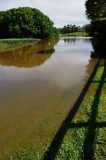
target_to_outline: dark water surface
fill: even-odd
[[[49,40],[40,42],[36,45],[29,46],[14,50],[0,52],[0,159],[3,159],[7,153],[11,153],[18,146],[30,146],[39,151],[43,148],[43,144],[50,143],[59,126],[66,116],[72,105],[80,93],[83,87],[86,82],[87,77],[90,73],[94,67],[95,61],[91,60],[90,56],[92,48],[90,38],[61,38],[58,42],[54,40]]]

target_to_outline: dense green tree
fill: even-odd
[[[87,24],[83,26],[83,30],[87,33],[89,34],[87,35],[90,35],[91,29],[91,25],[89,24]]]
[[[105,30],[106,26],[106,0],[87,0],[86,3],[86,13],[88,17],[91,21],[91,34],[96,37],[103,37],[101,36],[105,37],[106,35],[106,28]]]
[[[90,29],[91,34],[94,38],[93,40],[93,44],[95,55],[96,53],[99,54],[103,55],[105,54],[106,46],[106,0],[87,0],[85,6],[86,4],[86,13],[88,17],[91,21],[91,31]]]
[[[86,12],[89,19],[93,20],[97,20],[106,19],[106,0],[87,0],[86,3]]]
[[[38,10],[34,8],[24,7],[16,9],[14,9],[16,8],[8,10],[5,12],[0,12],[0,38],[7,38],[22,37],[26,37],[43,38],[47,38],[53,36],[57,36],[58,33],[57,32],[56,28],[53,27],[53,23],[48,17]]]

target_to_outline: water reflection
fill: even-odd
[[[57,40],[55,39],[51,40],[50,38],[49,40],[45,40],[41,41],[34,45],[25,46],[21,48],[9,50],[7,51],[0,52],[0,64],[6,66],[12,66],[21,67],[25,67],[27,68],[32,67],[43,64],[49,57],[50,59],[51,54],[56,50],[54,50],[54,46],[57,42]],[[44,54],[41,53],[46,53]]]
[[[91,43],[83,38],[76,38],[75,43],[72,42],[71,45],[69,43],[65,43],[64,39],[60,39],[58,43],[53,47],[56,42],[52,42],[48,41],[43,42],[39,42],[38,46],[34,46],[26,47],[20,50],[5,53],[0,53],[0,62],[3,66],[0,66],[0,158],[3,159],[3,153],[6,152],[11,153],[13,149],[17,146],[21,146],[32,145],[37,149],[42,149],[41,143],[50,142],[56,132],[56,131],[65,117],[85,84],[85,80],[87,72],[87,67],[89,63],[90,56],[90,52],[92,49]],[[54,54],[43,54],[45,49],[48,53],[52,47],[55,49]],[[36,67],[32,67],[39,64],[43,64]],[[27,67],[31,67],[33,68],[25,68]],[[40,54],[38,53],[40,50]],[[11,67],[16,66],[18,67]]]
[[[64,40],[64,42],[70,44],[68,43],[73,44],[74,43],[75,45],[75,43],[80,41],[84,41],[84,44],[86,42],[90,42],[91,40],[91,38],[89,37],[62,37],[64,38],[60,38]]]
[[[105,58],[106,60],[106,52],[105,54],[106,48],[106,42],[105,38],[101,37],[103,38],[97,38],[99,39],[95,38],[92,38],[92,42],[93,50],[91,53],[91,57],[94,58]]]
[[[70,43],[75,43],[76,42],[76,38],[64,38],[64,42],[69,44]]]

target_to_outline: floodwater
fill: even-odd
[[[8,51],[0,52],[0,160],[6,159],[7,154],[11,154],[18,146],[31,146],[37,151],[44,149],[44,146],[49,144],[59,127],[71,108],[81,91],[87,79],[91,72],[95,62],[91,63],[90,53],[91,55],[92,46],[89,38],[74,38],[65,37],[67,38],[62,38],[58,41],[52,40],[47,40],[39,42],[37,45],[32,45],[17,49],[13,49]]]

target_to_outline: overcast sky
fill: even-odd
[[[68,24],[74,24],[83,26],[81,25],[88,23],[89,23],[85,15],[85,5],[84,7],[85,0],[0,0],[0,10],[7,10],[7,9],[20,7],[27,6],[39,9],[41,11],[49,17],[54,23],[56,27],[61,27]]]

